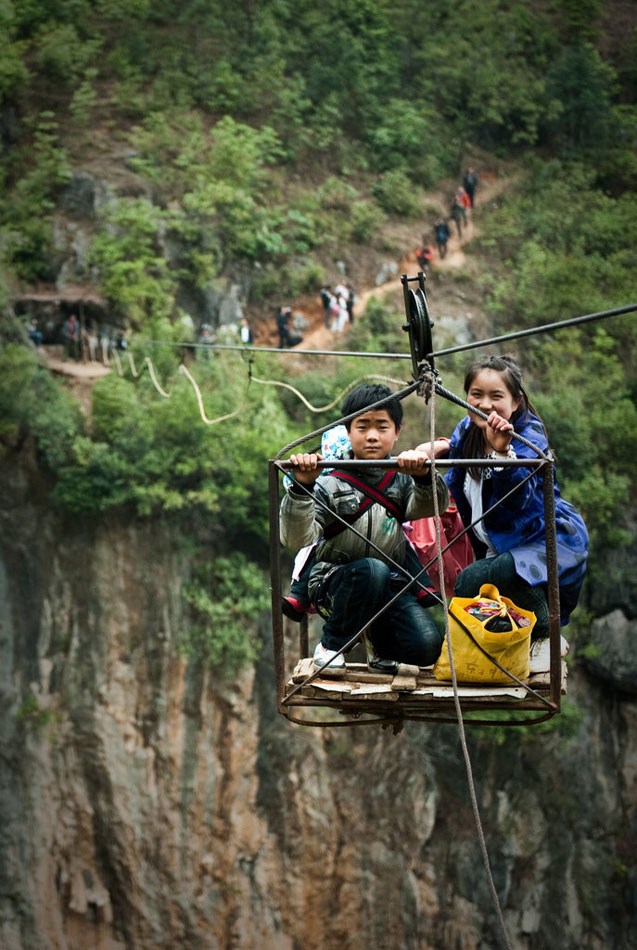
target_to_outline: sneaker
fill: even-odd
[[[319,669],[325,667],[329,662],[329,665],[325,671],[326,673],[339,671],[340,672],[344,671],[346,667],[345,661],[342,653],[337,655],[337,651],[330,650],[324,647],[320,640],[315,649],[313,656],[313,663],[315,667]]]
[[[548,672],[550,669],[550,641],[548,637],[536,639],[532,641],[530,649],[530,673]],[[560,648],[561,658],[567,655],[569,648],[569,643],[562,635],[560,638]]]

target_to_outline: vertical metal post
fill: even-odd
[[[309,656],[309,644],[308,617],[306,612],[300,622],[299,640],[300,656],[302,658]]]
[[[283,621],[281,607],[280,538],[279,521],[279,482],[278,469],[274,461],[269,460],[269,513],[270,535],[271,595],[272,601],[272,620],[275,678],[277,697],[278,711],[286,714],[282,704],[285,687],[285,666]]]
[[[549,616],[550,654],[550,699],[559,713],[561,705],[561,648],[559,588],[555,515],[554,480],[553,459],[540,467],[543,482],[545,537],[547,564],[547,593]]]

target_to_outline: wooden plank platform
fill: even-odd
[[[343,704],[348,706],[363,703],[373,706],[380,703],[414,707],[421,705],[429,707],[453,703],[454,692],[452,683],[435,679],[432,667],[422,668],[401,664],[395,676],[369,670],[365,663],[346,664],[346,670],[323,673],[306,686],[302,686],[290,700],[289,705],[309,705],[313,699],[317,705]],[[506,706],[533,698],[524,688],[513,683],[509,684],[458,684],[459,699],[473,706],[502,704]],[[544,656],[534,662],[534,669],[525,683],[543,696],[547,696],[549,691],[548,651],[544,651]],[[287,683],[285,693],[287,697],[314,672],[312,657],[300,659]],[[561,670],[561,693],[566,694],[566,665],[562,659]]]

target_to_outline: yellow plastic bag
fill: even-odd
[[[454,618],[454,614],[468,629],[478,644],[503,666],[521,680],[529,677],[530,636],[536,621],[535,613],[518,607],[509,599],[502,596],[494,585],[486,584],[481,587],[478,595],[470,598],[454,597],[450,603],[450,636],[456,677],[459,682],[486,683],[512,683],[511,679],[488,659],[476,646]],[[446,637],[441,654],[434,667],[433,673],[436,679],[448,681],[452,678]],[[511,629],[505,632],[495,632],[485,628],[495,616],[508,617]],[[482,619],[469,613],[466,608],[479,602],[485,605],[481,614],[493,609],[493,618]]]

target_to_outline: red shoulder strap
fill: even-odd
[[[330,474],[352,484],[367,496],[363,501],[356,512],[343,518],[347,524],[353,524],[375,502],[382,504],[388,512],[401,523],[403,514],[395,502],[384,494],[384,489],[390,485],[394,478],[396,473],[392,471],[386,472],[376,489],[349,472],[334,470]],[[328,540],[345,530],[345,526],[341,521],[336,521],[327,526],[324,532],[324,537]]]

